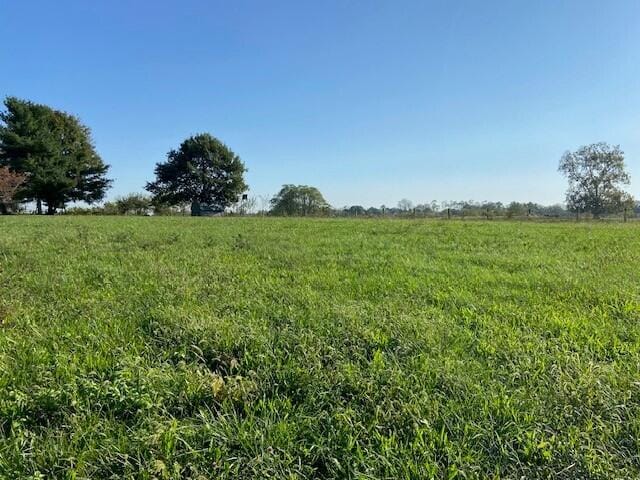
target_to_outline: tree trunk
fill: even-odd
[[[42,213],[42,201],[39,199],[37,199],[36,204],[36,213],[39,215],[43,214]]]
[[[53,215],[56,213],[56,209],[55,202],[47,202],[47,210],[46,214],[49,215]]]

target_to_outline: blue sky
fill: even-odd
[[[153,179],[153,166],[188,135],[208,131],[224,141],[246,162],[251,195],[272,196],[284,182],[316,185],[332,205],[394,205],[403,197],[419,203],[437,199],[514,200],[552,203],[564,200],[565,180],[555,171],[562,152],[599,140],[622,145],[632,178],[631,193],[640,197],[640,3],[636,1],[434,1],[420,0],[162,1],[60,1],[0,0],[2,43],[0,50],[0,95],[16,95],[77,114],[92,130],[98,151],[110,166],[114,184],[109,197],[142,190],[146,181]]]

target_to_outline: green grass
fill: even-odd
[[[640,224],[350,220],[13,217],[0,220],[0,478],[230,478],[350,478],[354,479],[501,478],[639,478],[640,470]]]

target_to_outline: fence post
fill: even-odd
[[[625,206],[623,216],[623,221],[626,222],[627,222],[627,209]]]
[[[447,218],[450,219],[451,217],[451,215],[450,208],[447,208]]]

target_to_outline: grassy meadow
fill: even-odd
[[[640,478],[640,224],[556,223],[489,221],[231,218],[37,217],[0,217],[0,478],[135,479],[301,479],[305,478],[398,479]]]

